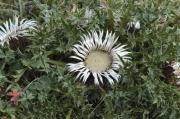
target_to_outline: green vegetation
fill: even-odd
[[[167,61],[180,61],[180,4],[179,0],[107,0],[108,2],[96,0],[0,0],[0,24],[4,23],[7,19],[12,19],[15,14],[21,17],[19,18],[24,18],[36,20],[38,24],[38,30],[34,32],[32,37],[22,37],[18,40],[14,40],[0,49],[0,118],[3,119],[176,119],[180,118],[180,88],[173,83],[176,79],[173,77],[165,77],[163,67]],[[75,80],[75,76],[67,71],[66,64],[73,61],[68,57],[73,54],[70,50],[73,45],[79,41],[81,34],[95,29],[96,30],[101,29],[115,32],[117,36],[120,36],[117,43],[125,43],[131,52],[132,62],[127,65],[124,69],[119,71],[123,77],[113,86],[105,85],[100,87],[93,85],[86,85],[79,81]],[[127,31],[127,23],[135,20],[139,20],[141,25],[140,29],[132,32]],[[13,103],[10,92],[14,90],[20,92],[17,103]]]

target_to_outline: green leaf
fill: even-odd
[[[72,110],[71,108],[68,112],[67,116],[66,114],[66,119],[71,119],[71,116]]]
[[[12,75],[15,80],[15,82],[18,82],[21,78],[27,69],[26,68],[22,69],[16,70],[16,74],[14,75]]]

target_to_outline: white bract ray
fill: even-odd
[[[128,22],[127,25],[127,31],[132,30],[133,30],[134,33],[135,30],[139,30],[141,28],[140,21],[130,21],[132,22]]]
[[[92,76],[94,78],[94,82],[96,85],[103,84],[105,79],[106,80],[112,85],[119,80],[120,75],[119,75],[118,71],[119,69],[124,67],[124,63],[129,62],[131,58],[128,55],[130,54],[125,47],[127,46],[125,45],[120,45],[122,44],[115,45],[119,37],[115,37],[115,34],[107,31],[105,34],[103,31],[92,31],[87,34],[86,36],[85,34],[81,36],[81,40],[79,44],[75,44],[72,49],[75,55],[74,55],[70,57],[74,59],[78,62],[74,63],[68,63],[67,66],[69,71],[77,74],[76,79],[80,79],[81,80],[85,83],[89,80],[93,80],[88,77]]]
[[[173,72],[174,75],[177,79],[176,83],[175,81],[176,85],[180,86],[180,62],[173,62],[172,64],[171,62],[171,67],[172,67],[174,71]]]
[[[178,78],[180,78],[180,62],[173,62],[171,65],[174,71],[173,70],[174,75]]]
[[[19,17],[15,16],[14,19],[14,21],[10,20],[5,22],[1,27],[0,25],[0,45],[3,46],[5,42],[9,43],[9,40],[13,38],[17,38],[16,39],[20,36],[27,36],[31,35],[29,33],[30,30],[36,30],[37,25],[36,21],[33,20],[29,20],[23,19],[20,21],[19,22]]]

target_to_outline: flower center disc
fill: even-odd
[[[93,72],[100,72],[98,73],[105,71],[107,69],[108,69],[112,62],[112,59],[109,53],[108,52],[100,51],[91,51],[89,55],[87,57],[85,61],[85,63],[87,67],[88,68]]]

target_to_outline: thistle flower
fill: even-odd
[[[165,79],[169,82],[173,82],[173,84],[177,84],[175,85],[180,86],[180,62],[176,62],[174,61],[172,62],[166,62],[164,67],[163,68],[163,72],[165,76]],[[174,80],[171,78],[173,77],[177,78]]]
[[[178,80],[176,81],[176,85],[180,86],[180,62],[173,62],[171,65],[174,71],[173,72],[173,73]]]
[[[140,21],[134,21],[132,22],[128,22],[127,25],[127,31],[130,32],[135,32],[135,31],[140,29]]]
[[[88,77],[92,76],[96,85],[102,84],[104,83],[104,79],[106,79],[111,85],[115,83],[115,81],[118,81],[120,76],[118,73],[118,69],[124,67],[124,63],[130,61],[130,57],[127,55],[131,52],[126,51],[126,45],[115,45],[118,39],[112,32],[108,32],[108,30],[105,34],[103,31],[95,32],[97,31],[92,31],[87,35],[85,35],[81,36],[82,41],[81,41],[77,44],[74,45],[72,50],[75,54],[75,55],[70,57],[78,61],[75,63],[68,63],[67,66],[69,71],[72,72],[77,73],[76,79],[78,78],[84,82],[85,84],[88,80],[92,80]]]
[[[32,20],[29,20],[23,19],[20,21],[19,22],[19,17],[15,16],[14,21],[13,23],[11,20],[7,21],[1,26],[0,27],[0,45],[3,46],[4,46],[4,44],[6,41],[9,45],[9,40],[14,39],[12,38],[18,39],[18,37],[27,36],[29,36],[29,32],[30,30],[34,30],[36,29],[35,27],[37,26],[36,21]]]
[[[180,62],[173,62],[171,65],[171,66],[173,69],[174,70],[173,73],[177,78],[180,78]]]

